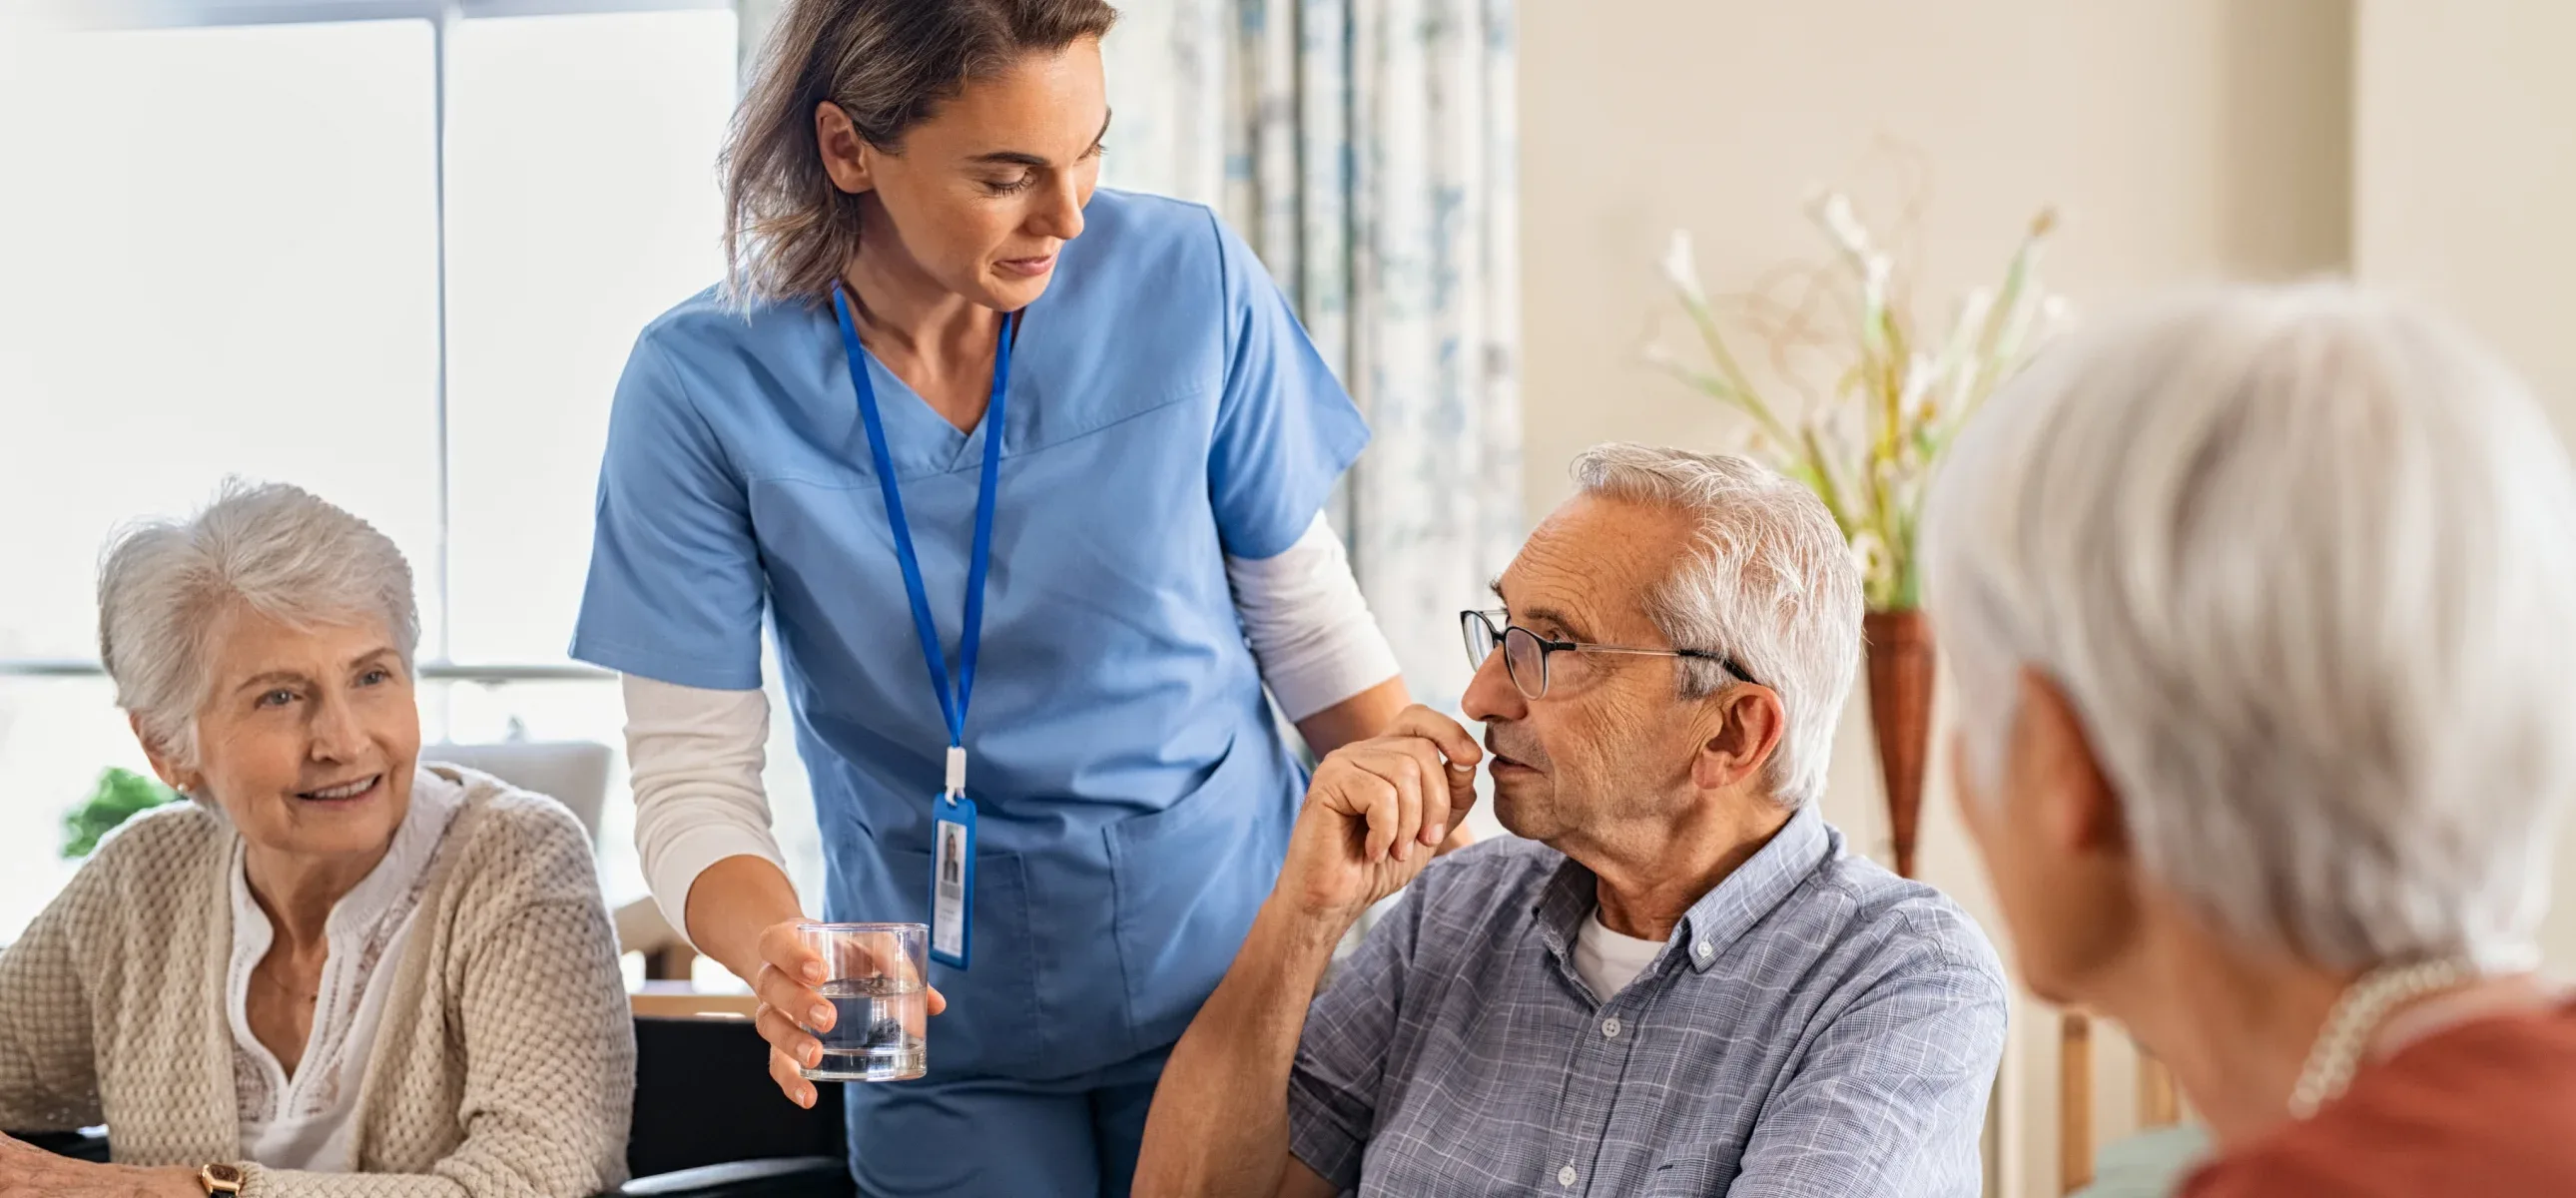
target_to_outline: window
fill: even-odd
[[[11,157],[35,187],[14,192],[1,240],[0,369],[8,432],[0,441],[0,559],[10,563],[0,653],[47,658],[94,657],[94,562],[109,531],[137,515],[180,512],[202,502],[225,473],[294,481],[377,523],[426,574],[439,544],[437,202],[431,30],[423,21],[131,30],[51,36],[52,48],[22,65],[4,117],[25,147]],[[437,626],[437,591],[423,587],[424,623]]]
[[[0,942],[14,936],[71,872],[56,856],[60,819],[107,765],[144,766],[95,662],[94,567],[103,543],[126,520],[190,511],[227,475],[293,482],[365,517],[393,537],[413,563],[422,611],[424,740],[620,739],[616,684],[564,658],[588,556],[591,499],[613,385],[636,333],[652,316],[719,278],[721,204],[714,164],[736,88],[737,18],[725,0],[91,0],[75,10],[112,23],[0,40],[0,361],[0,856]],[[815,862],[803,774],[785,735],[772,749],[774,795],[792,855]],[[620,776],[600,842],[611,900],[640,896]]]

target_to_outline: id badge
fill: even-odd
[[[968,968],[971,948],[971,926],[975,863],[976,807],[971,799],[942,794],[934,798],[934,848],[929,955],[935,962],[959,969]]]

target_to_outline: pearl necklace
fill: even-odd
[[[2292,1118],[2304,1120],[2347,1089],[2368,1048],[2371,1038],[2395,1007],[2419,997],[2457,987],[2485,975],[2488,971],[2469,958],[2450,958],[2374,968],[2357,980],[2336,1000],[2312,1046],[2287,1105]]]

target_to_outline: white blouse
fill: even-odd
[[[307,1045],[292,1076],[252,1033],[246,1016],[251,973],[273,946],[274,929],[250,890],[243,864],[244,847],[236,838],[231,871],[232,947],[224,992],[234,1044],[236,1094],[244,1158],[274,1168],[335,1172],[354,1172],[354,1118],[366,1064],[393,980],[386,962],[399,961],[435,855],[464,799],[462,787],[425,770],[415,773],[408,810],[380,863],[332,908],[325,925],[327,953]]]

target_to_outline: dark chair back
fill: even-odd
[[[627,1163],[638,1179],[721,1163],[777,1158],[820,1157],[847,1159],[841,1085],[817,1085],[818,1101],[811,1110],[800,1108],[781,1094],[767,1071],[767,1045],[748,1021],[641,1017],[635,1019],[638,1048],[637,1087]]]
[[[37,1148],[62,1156],[99,1163],[107,1163],[110,1155],[108,1141],[103,1129],[92,1131],[26,1132],[1,1132]]]

